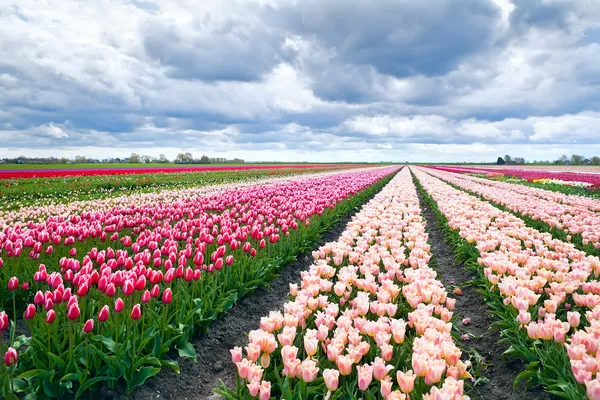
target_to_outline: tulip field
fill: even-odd
[[[520,398],[600,399],[600,200],[569,189],[567,174],[546,188],[463,168],[428,166],[323,165],[298,167],[165,172],[82,174],[49,177],[45,189],[39,177],[0,177],[3,193],[0,202],[0,399],[132,398],[155,380],[176,382],[155,397],[201,399],[209,389],[217,397],[231,400],[268,399],[496,399],[499,395],[486,395],[486,385],[500,385],[501,379],[486,372],[485,360],[474,349],[478,338],[468,332],[473,312],[489,314],[497,348],[509,371],[509,383],[498,390]],[[211,339],[214,324],[237,309],[244,311],[248,301],[261,302],[253,293],[264,290],[300,257],[311,256],[297,280],[286,283],[279,304],[262,303],[260,316],[220,350],[228,361],[211,381],[196,379],[183,386],[176,376],[214,367],[197,355],[199,343]],[[469,271],[469,285],[478,288],[478,305],[465,308],[461,288],[452,281],[452,269]],[[443,239],[456,262],[447,262],[431,243],[434,229]],[[336,240],[316,243],[346,216]],[[130,189],[118,189],[117,181]]]

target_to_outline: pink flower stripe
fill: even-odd
[[[430,174],[506,207],[513,211],[536,220],[540,220],[553,227],[563,230],[569,235],[581,234],[584,245],[592,244],[596,249],[600,249],[600,213],[592,211],[589,208],[600,208],[600,201],[576,196],[557,196],[555,197],[570,203],[577,203],[577,206],[554,201],[555,196],[547,195],[542,190],[501,182],[490,181],[483,179],[438,171],[430,170]]]
[[[283,312],[275,311],[261,319],[260,329],[249,332],[249,342],[244,351],[239,347],[232,349],[232,360],[236,365],[245,397],[280,398],[283,387],[327,399],[338,390],[353,390],[358,398],[367,391],[373,396],[388,399],[422,398],[427,399],[469,399],[463,394],[464,378],[469,378],[468,365],[460,360],[461,350],[454,344],[451,334],[454,303],[432,269],[427,265],[431,256],[417,194],[408,167],[404,169],[352,219],[338,241],[326,244],[312,254],[316,260],[309,270],[302,273],[301,285],[290,284],[291,300],[284,305]]]
[[[596,188],[600,187],[600,173],[551,171],[520,169],[513,169],[509,168],[503,169],[492,168],[488,169],[484,168],[455,167],[437,166],[429,166],[427,167],[443,171],[459,173],[493,174],[500,174],[516,176],[529,181],[532,181],[536,179],[556,179],[564,181],[585,182],[592,184]]]
[[[504,299],[504,304],[519,311],[517,319],[531,339],[564,343],[571,361],[571,368],[577,382],[586,385],[589,399],[600,399],[600,380],[594,377],[598,371],[600,334],[600,283],[595,279],[600,272],[600,260],[576,249],[572,244],[555,239],[549,234],[530,228],[520,219],[460,190],[456,189],[416,167],[413,171],[425,189],[437,204],[440,212],[447,218],[449,227],[458,232],[467,242],[476,244],[480,254],[479,264],[484,268],[484,272],[493,289],[498,291]],[[537,313],[530,312],[537,309]]]
[[[0,180],[5,179],[33,178],[54,177],[80,176],[115,175],[136,174],[163,173],[200,172],[259,169],[270,169],[297,168],[301,169],[322,168],[346,168],[354,164],[286,164],[284,165],[252,165],[230,166],[191,166],[169,167],[143,167],[133,168],[129,167],[117,168],[85,168],[22,170],[0,170]]]

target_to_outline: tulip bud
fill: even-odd
[[[71,320],[75,320],[79,317],[80,313],[80,309],[77,303],[76,302],[69,306],[67,313],[67,317]]]
[[[225,261],[226,265],[232,265],[234,261],[234,257],[231,255],[230,255],[226,257]]]
[[[140,304],[135,304],[131,312],[131,319],[135,320],[139,320],[141,317],[141,308]]]
[[[86,334],[92,332],[94,327],[94,320],[92,319],[88,319],[85,323],[82,329],[82,333]]]
[[[115,302],[114,307],[115,312],[120,313],[124,308],[124,303],[122,299],[121,298],[117,298]]]
[[[9,328],[10,326],[9,320],[8,316],[5,311],[1,311],[3,312],[0,312],[0,333]]]
[[[168,304],[172,302],[172,292],[171,288],[167,288],[163,293],[162,298],[162,302],[166,304]]]
[[[33,304],[29,304],[26,309],[24,313],[24,319],[31,319],[35,316],[36,310],[36,306]]]
[[[104,305],[100,311],[98,316],[98,320],[101,322],[104,322],[108,319],[110,315],[110,311],[108,306],[106,305]]]
[[[54,310],[50,309],[51,310],[48,310],[45,318],[45,322],[49,324],[53,323],[56,318],[56,313]]]
[[[6,366],[10,366],[14,364],[18,361],[18,354],[15,348],[9,347],[5,354],[4,359],[4,363]]]
[[[17,289],[19,284],[19,281],[17,277],[13,277],[9,279],[8,284],[8,290],[13,291]]]

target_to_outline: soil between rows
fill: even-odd
[[[296,261],[285,266],[280,275],[271,281],[269,289],[261,288],[243,299],[224,315],[213,322],[208,329],[208,333],[191,340],[197,354],[197,364],[190,360],[178,358],[181,370],[179,376],[166,367],[153,379],[149,379],[147,383],[128,397],[121,389],[110,390],[105,388],[93,398],[105,400],[111,399],[128,400],[166,399],[189,400],[218,399],[222,397],[212,392],[220,379],[231,388],[235,387],[236,368],[231,362],[231,356],[229,350],[236,346],[247,346],[247,333],[251,330],[258,329],[261,317],[267,316],[270,311],[281,310],[288,297],[290,283],[299,283],[301,279],[300,273],[308,269],[314,260],[310,252],[299,255]],[[337,240],[350,220],[363,207],[361,205],[354,208],[352,212],[341,217],[340,221],[332,228],[314,245],[313,250],[326,243]]]
[[[474,273],[470,271],[463,265],[454,265],[455,256],[450,246],[445,240],[445,235],[436,223],[437,219],[432,209],[428,207],[420,192],[419,194],[420,205],[425,221],[432,253],[436,264],[434,268],[438,273],[438,277],[449,291],[454,287],[460,287],[462,291],[462,296],[452,295],[457,300],[454,312],[458,319],[458,327],[462,334],[469,334],[470,340],[462,342],[463,353],[475,351],[485,358],[482,376],[490,380],[486,383],[478,383],[469,395],[474,399],[483,400],[492,400],[496,399],[513,400],[551,399],[550,395],[538,388],[530,390],[522,386],[517,387],[513,392],[513,383],[515,378],[524,368],[524,364],[518,360],[506,361],[502,359],[503,352],[508,348],[508,344],[498,343],[501,337],[499,331],[490,327],[495,320],[487,308],[483,295],[477,292],[477,287],[467,283],[476,278]],[[460,321],[468,316],[471,320],[469,325],[463,325]]]

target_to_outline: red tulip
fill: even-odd
[[[143,294],[141,299],[142,303],[147,303],[149,302],[151,297],[150,292],[149,290],[145,290],[145,292]]]
[[[223,266],[223,260],[222,258],[218,258],[215,263],[214,268],[217,270],[221,270]]]
[[[87,294],[89,290],[89,286],[87,282],[83,282],[78,288],[77,290],[77,294],[79,297],[83,297]]]
[[[43,294],[41,291],[37,291],[35,296],[34,297],[34,302],[36,305],[40,305],[43,304],[45,299]]]
[[[124,303],[122,299],[121,298],[117,298],[114,305],[115,312],[120,313],[124,308]]]
[[[135,320],[139,320],[141,317],[141,308],[140,304],[135,304],[137,305],[134,305],[132,310],[131,313],[131,319]]]
[[[127,296],[133,294],[134,290],[134,286],[132,281],[128,279],[124,283],[122,289],[123,294]]]
[[[50,309],[51,310],[48,310],[46,315],[45,322],[49,324],[53,323],[56,318],[56,313],[54,310]]]
[[[106,288],[106,290],[105,292],[107,296],[112,297],[116,294],[116,287],[114,283],[109,283]]]
[[[243,246],[243,251],[245,252],[249,252],[251,248],[251,244],[248,242],[246,242]]]
[[[21,289],[24,291],[28,289],[29,288],[29,284],[28,282],[24,282],[23,284],[22,282]]]
[[[15,348],[9,347],[4,357],[4,363],[7,367],[8,366],[15,364],[18,360],[18,354]]]
[[[185,279],[187,282],[191,282],[193,279],[194,275],[194,271],[191,267],[187,267],[185,271]]]
[[[225,263],[228,265],[232,265],[234,260],[234,257],[231,255],[230,255],[226,257]]]
[[[160,287],[158,285],[154,285],[151,290],[150,293],[151,297],[153,298],[157,298],[159,296],[160,292]]]
[[[72,248],[69,253],[69,254],[71,257],[75,257],[77,254],[77,250],[76,248]]]
[[[0,312],[0,332],[1,332],[9,328],[10,326],[9,320],[8,316],[5,311],[1,311],[3,312]]]
[[[47,298],[44,303],[44,308],[47,312],[48,311],[53,309],[54,303],[52,299],[51,298]]]
[[[135,283],[135,289],[139,291],[145,289],[146,285],[146,277],[143,275],[139,277]]]
[[[82,329],[82,333],[86,334],[92,332],[94,327],[94,320],[92,319],[88,319],[85,323]]]
[[[17,289],[19,284],[19,281],[17,277],[13,277],[9,279],[8,284],[8,290],[13,291]]]
[[[26,309],[24,313],[24,319],[31,319],[35,316],[36,310],[36,306],[33,304],[29,304]]]
[[[70,306],[68,307],[67,316],[70,320],[75,320],[79,317],[80,313],[80,309],[77,303],[75,302]]]
[[[256,250],[257,249],[251,248],[250,251],[250,255],[253,257],[255,257],[257,253]]]
[[[262,249],[266,246],[266,244],[265,239],[261,239],[260,243],[259,244],[259,248]]]
[[[173,297],[171,288],[167,288],[163,293],[162,298],[162,302],[166,304],[168,304],[172,302],[172,297]]]
[[[100,322],[104,322],[108,319],[110,315],[110,311],[108,306],[106,305],[104,305],[100,311],[98,315],[98,319]]]

